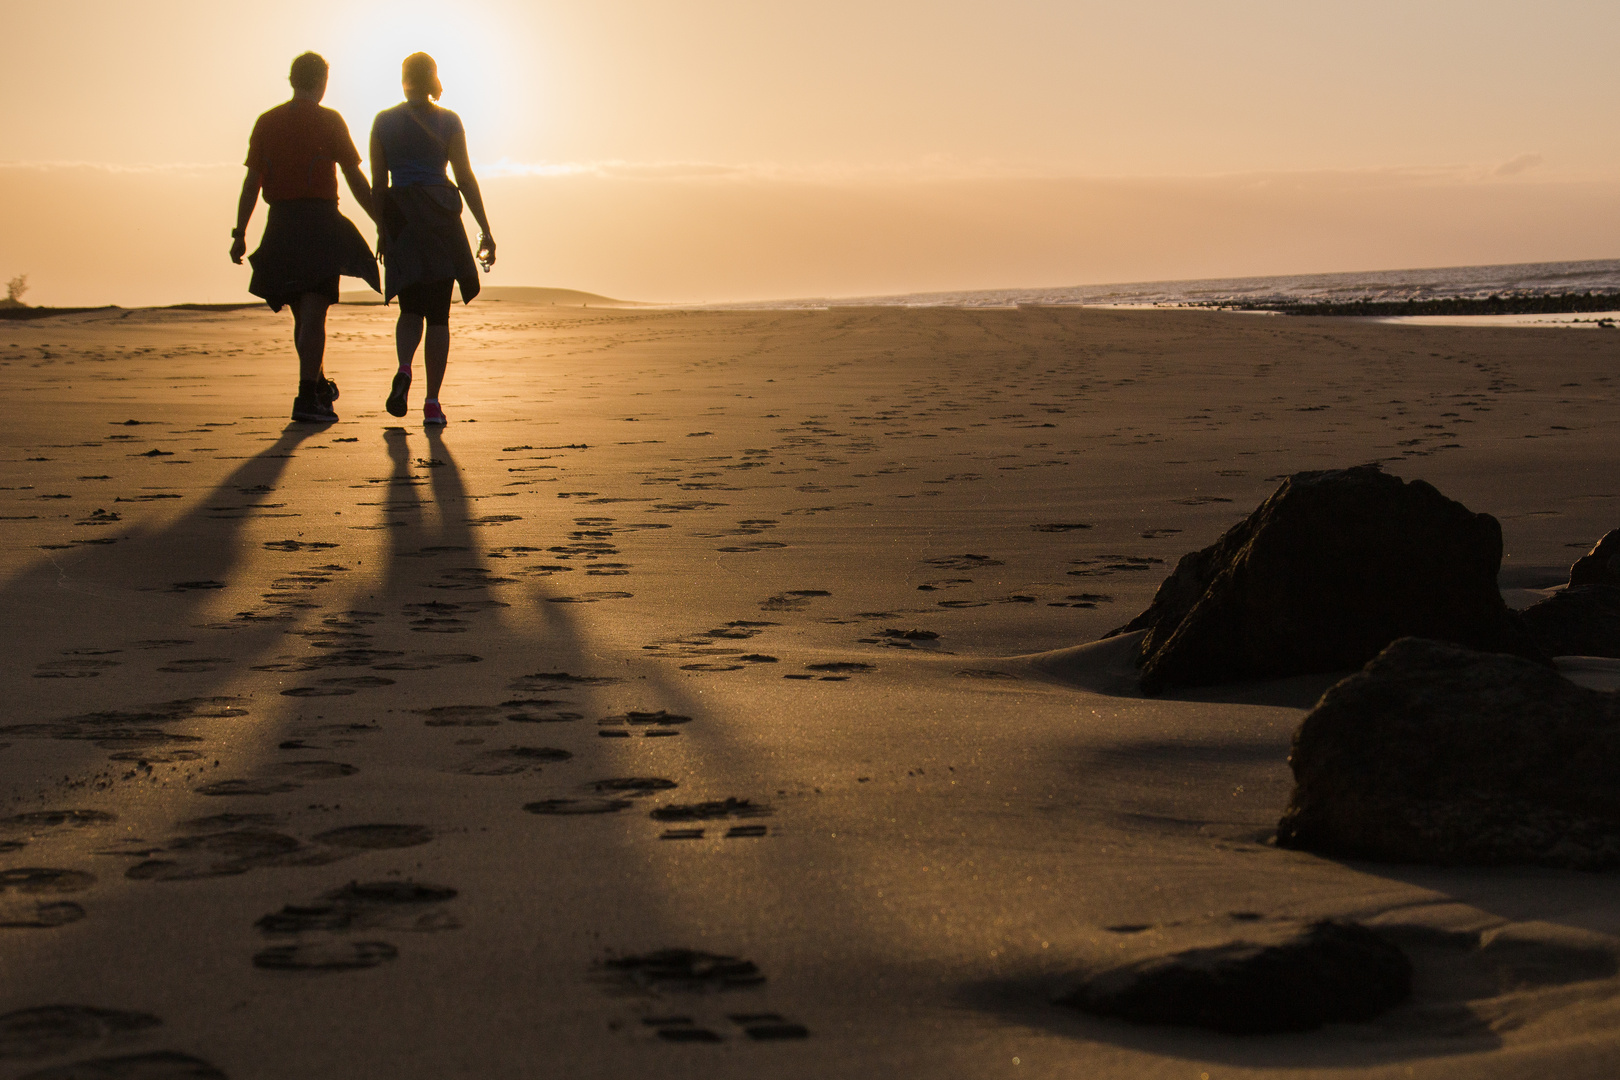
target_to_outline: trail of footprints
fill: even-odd
[[[432,842],[434,831],[420,825],[360,823],[299,836],[283,814],[228,810],[180,822],[172,835],[154,841],[132,836],[111,841],[96,853],[129,859],[124,876],[136,882],[177,883],[290,867],[319,867],[375,851],[408,848]],[[394,934],[455,929],[461,924],[448,905],[458,894],[450,886],[390,880],[348,883],[265,915],[254,924],[266,943],[251,956],[253,966],[269,975],[339,973],[383,966],[399,956]],[[96,711],[46,723],[8,725],[0,731],[15,738],[86,739],[137,765],[198,763],[208,721],[247,716],[247,701],[230,695],[181,699],[133,709]],[[679,785],[661,777],[629,776],[587,782],[575,794],[525,803],[530,814],[564,817],[613,814],[643,806],[661,841],[743,841],[768,836],[771,806],[739,797],[652,805]],[[0,1016],[0,1056],[29,1060],[113,1046],[161,1027],[158,1017],[91,1006],[48,1006]],[[336,612],[290,635],[302,637],[308,650],[256,665],[258,670],[318,674],[332,669],[415,670],[480,661],[470,654],[413,654],[369,646],[377,611]],[[516,678],[510,688],[524,695],[493,705],[442,705],[416,710],[427,726],[485,728],[508,723],[569,723],[585,718],[570,699],[546,696],[611,686],[620,680],[552,671]],[[0,930],[49,930],[87,917],[81,898],[98,883],[94,874],[65,868],[23,866],[0,869]],[[699,989],[757,990],[765,978],[749,961],[677,949],[603,963],[650,1001]],[[758,1041],[804,1038],[808,1029],[775,1013],[748,1007],[715,1018],[665,1010],[639,1017],[639,1028],[666,1042],[720,1042],[733,1036]],[[290,794],[307,785],[346,778],[360,770],[325,756],[268,761],[250,776],[212,778],[192,790],[219,799]],[[223,1077],[216,1066],[176,1050],[103,1056],[28,1074],[34,1077]],[[558,747],[515,745],[475,750],[446,771],[479,778],[531,774],[572,761],[574,753]],[[42,831],[110,826],[115,816],[92,809],[61,809],[0,818],[0,852],[22,851]],[[630,709],[600,717],[596,733],[607,739],[676,737],[693,718],[663,709]],[[413,632],[446,633],[495,601],[426,601],[403,609]],[[340,748],[378,730],[378,724],[301,724],[279,749],[306,752]],[[315,607],[302,596],[328,583],[340,567],[330,565],[278,578],[264,598],[273,608]],[[295,697],[342,696],[393,681],[373,674],[330,675],[282,692]],[[84,649],[46,671],[98,673],[121,662],[105,658],[121,651]],[[741,620],[706,635],[704,640],[743,641],[775,623]],[[231,662],[221,657],[185,657],[161,665],[173,674],[200,673]],[[802,590],[771,597],[767,608],[798,611],[826,591]],[[839,662],[807,666],[821,678],[841,678],[872,665]],[[193,644],[188,639],[135,642],[133,650],[171,650]],[[275,544],[284,551],[309,550],[304,541]],[[189,583],[183,591],[211,591],[217,583]]]

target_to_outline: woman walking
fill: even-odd
[[[477,257],[487,271],[495,262],[495,247],[477,180],[470,166],[463,125],[457,114],[434,103],[443,94],[434,58],[420,51],[403,60],[402,80],[406,101],[377,115],[370,136],[372,187],[379,210],[379,247],[384,259],[385,302],[398,296],[401,308],[395,328],[399,366],[385,407],[392,416],[405,416],[415,352],[422,343],[427,377],[423,424],[439,426],[448,422],[438,400],[447,362],[450,338],[448,322],[452,285],[459,283],[463,303],[471,301],[479,291],[477,268],[460,219],[463,196],[481,230]],[[445,174],[448,164],[457,182],[453,186]]]

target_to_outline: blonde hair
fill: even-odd
[[[437,100],[442,94],[442,85],[438,77],[436,62],[432,56],[424,52],[416,52],[405,58],[402,64],[402,83],[407,90],[425,90],[432,99]]]

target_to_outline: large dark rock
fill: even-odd
[[[1136,959],[1092,975],[1058,1002],[1092,1014],[1144,1023],[1196,1026],[1231,1034],[1258,1034],[1312,1030],[1330,1022],[1364,1022],[1407,999],[1412,991],[1412,967],[1404,952],[1372,931],[1355,923],[1324,922],[1258,926],[1238,939]]]
[[[1161,586],[1149,608],[1114,634],[1146,629],[1140,652],[1142,690],[1153,694],[1169,688],[1357,668],[1399,636],[1415,635],[1546,661],[1501,597],[1497,584],[1502,552],[1501,526],[1488,514],[1475,514],[1422,481],[1405,482],[1370,465],[1342,470],[1293,474],[1245,520],[1207,549],[1186,555]]]
[[[1596,870],[1620,864],[1620,695],[1582,688],[1540,664],[1500,654],[1480,653],[1433,641],[1409,638],[1391,644],[1362,671],[1331,687],[1297,730],[1290,759],[1296,783],[1291,802],[1279,825],[1278,844],[1337,856],[1409,863],[1498,865],[1526,864]]]
[[[1569,586],[1574,587],[1588,585],[1606,585],[1620,587],[1620,560],[1615,557],[1620,554],[1620,530],[1611,530],[1584,556],[1575,562],[1571,568]]]
[[[1620,530],[1613,530],[1605,535],[1591,550],[1572,565],[1567,588],[1519,613],[1522,621],[1538,646],[1550,656],[1581,655],[1620,658],[1620,557]]]
[[[1582,655],[1620,658],[1620,587],[1604,584],[1588,584],[1569,587],[1521,612],[1520,616],[1528,632],[1542,650],[1552,656]]]

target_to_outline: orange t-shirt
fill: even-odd
[[[245,165],[260,172],[264,199],[269,203],[301,198],[338,199],[335,165],[358,165],[361,159],[341,114],[307,99],[295,98],[262,114],[254,124]]]

